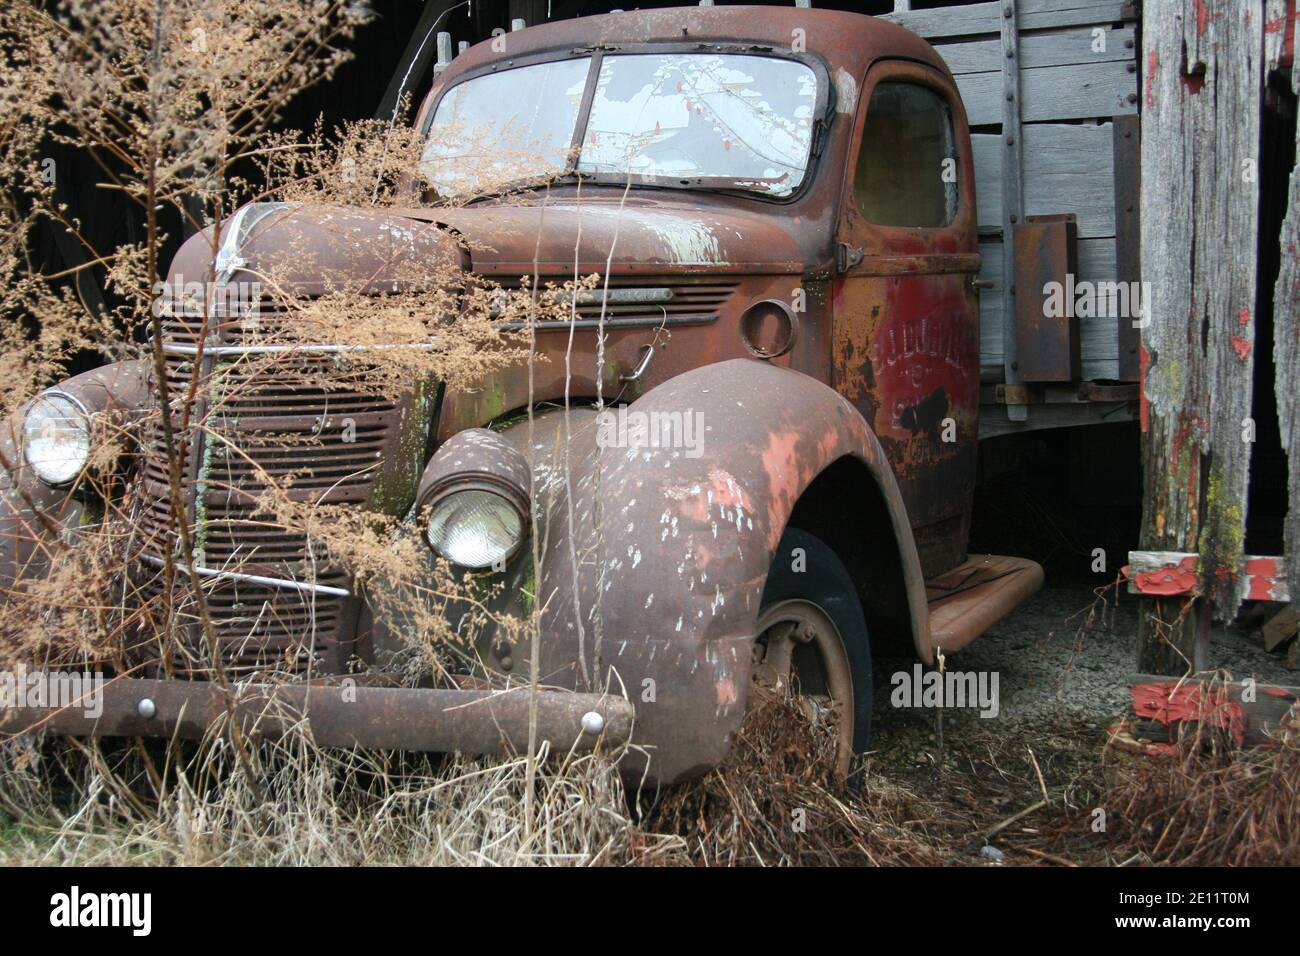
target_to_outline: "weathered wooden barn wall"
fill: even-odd
[[[1287,23],[1283,6],[1262,0],[1160,0],[1143,6],[1142,213],[1141,254],[1143,279],[1151,284],[1153,310],[1142,333],[1144,508],[1141,547],[1152,550],[1200,555],[1195,566],[1197,601],[1187,595],[1145,601],[1139,636],[1139,669],[1155,673],[1181,673],[1189,662],[1198,670],[1206,665],[1209,617],[1231,620],[1248,591],[1244,541],[1251,444],[1256,426],[1251,416],[1258,302],[1260,125],[1266,65],[1265,36]],[[1277,385],[1292,439],[1295,433],[1294,270],[1290,296],[1278,296],[1278,327],[1291,329],[1289,345],[1280,345]],[[1290,300],[1290,316],[1281,315]]]
[[[972,136],[983,263],[980,278],[993,281],[993,288],[981,294],[981,366],[987,379],[1012,381],[1004,368],[1004,321],[1011,299],[1007,286],[1003,236],[1009,226],[1008,209],[1017,217],[1074,212],[1078,223],[1079,281],[1106,282],[1117,280],[1114,143],[1116,118],[1137,114],[1136,6],[1123,0],[1017,0],[1014,4],[979,2],[961,6],[900,12],[882,16],[930,40],[956,77],[971,127],[981,127]],[[1117,324],[1114,318],[1081,319],[1082,376],[1085,380],[1122,379]],[[1002,74],[1005,67],[1018,68],[1019,96],[1009,104]],[[1013,10],[1016,41],[1009,57],[1003,33],[1008,6]],[[1008,176],[1007,161],[1020,167]],[[1008,187],[1019,192],[1006,203]]]

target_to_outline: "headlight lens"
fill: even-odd
[[[523,519],[517,508],[500,495],[482,489],[468,489],[446,495],[434,503],[428,521],[426,537],[429,544],[438,554],[455,564],[472,569],[484,569],[504,560],[514,553],[523,538]]]
[[[63,485],[69,483],[80,474],[89,456],[90,448],[90,421],[83,409],[69,397],[55,393],[46,393],[36,399],[27,411],[24,422],[24,453],[28,463],[42,480],[51,485]]]

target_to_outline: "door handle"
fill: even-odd
[[[620,376],[620,381],[627,383],[635,382],[640,379],[647,369],[655,350],[654,345],[643,345],[644,354],[636,369],[631,373]]]
[[[845,272],[862,261],[864,253],[862,249],[839,241],[836,245],[836,259],[837,271],[841,273]]]

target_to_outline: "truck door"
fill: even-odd
[[[973,282],[979,267],[973,171],[968,127],[960,98],[946,77],[930,67],[899,61],[876,63],[866,75],[858,101],[837,226],[837,270],[833,300],[833,372],[836,388],[856,405],[876,433],[893,466],[912,523],[923,569],[929,577],[964,561],[975,476],[979,401],[979,348],[978,305]]]

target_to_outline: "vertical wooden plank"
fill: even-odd
[[[1180,657],[1203,666],[1209,609],[1219,618],[1232,618],[1244,594],[1242,567],[1249,447],[1242,430],[1250,412],[1253,360],[1257,235],[1259,118],[1261,109],[1263,0],[1168,0],[1143,5],[1143,64],[1141,262],[1152,291],[1151,319],[1142,331],[1144,507],[1141,541],[1143,549],[1199,551],[1201,591],[1208,603],[1190,613],[1147,605],[1139,635],[1139,662],[1156,658],[1172,674]]]
[[[1206,378],[1201,387],[1209,392],[1209,464],[1200,543],[1203,582],[1218,618],[1230,621],[1244,598],[1247,586],[1242,570],[1251,440],[1253,436],[1252,407],[1258,251],[1259,155],[1262,102],[1263,4],[1258,0],[1218,0],[1207,14],[1205,0],[1190,0],[1184,32],[1193,62],[1205,64],[1205,95],[1187,96],[1197,123],[1197,143],[1213,142],[1213,159],[1202,157],[1196,168],[1196,271],[1191,304],[1204,329]]]
[[[1005,0],[1001,10],[1000,36],[1003,53],[1002,82],[1003,96],[1002,119],[1002,244],[1004,261],[1003,308],[1003,346],[1004,380],[1008,385],[1021,383],[1017,351],[1015,288],[1012,278],[1015,274],[1013,233],[1023,214],[1020,72],[1018,58],[1017,0]],[[1012,421],[1027,420],[1027,406],[1007,402],[1007,418]]]
[[[1140,198],[1141,194],[1140,157],[1140,122],[1136,116],[1117,116],[1112,123],[1114,206],[1116,241],[1116,280],[1125,283],[1133,283],[1141,280],[1140,257]],[[1120,315],[1117,320],[1117,345],[1118,379],[1135,382],[1139,376],[1139,329],[1131,316]]]
[[[1296,167],[1290,175],[1287,210],[1280,236],[1281,249],[1279,273],[1274,292],[1273,337],[1274,342],[1275,390],[1282,446],[1288,457],[1288,506],[1284,527],[1284,538],[1289,590],[1293,600],[1300,600],[1300,167]],[[1291,31],[1293,39],[1300,40],[1300,20],[1288,19],[1287,4],[1282,0],[1270,0],[1266,33],[1268,68],[1274,68],[1282,62],[1285,46],[1281,41],[1282,27]],[[1300,92],[1300,64],[1300,59],[1292,64],[1292,90]],[[1297,155],[1300,156],[1300,129],[1297,125]],[[1270,29],[1275,22],[1280,29]]]
[[[1278,69],[1283,64],[1289,31],[1294,29],[1294,24],[1289,22],[1295,0],[1266,0],[1265,41],[1265,73]]]

